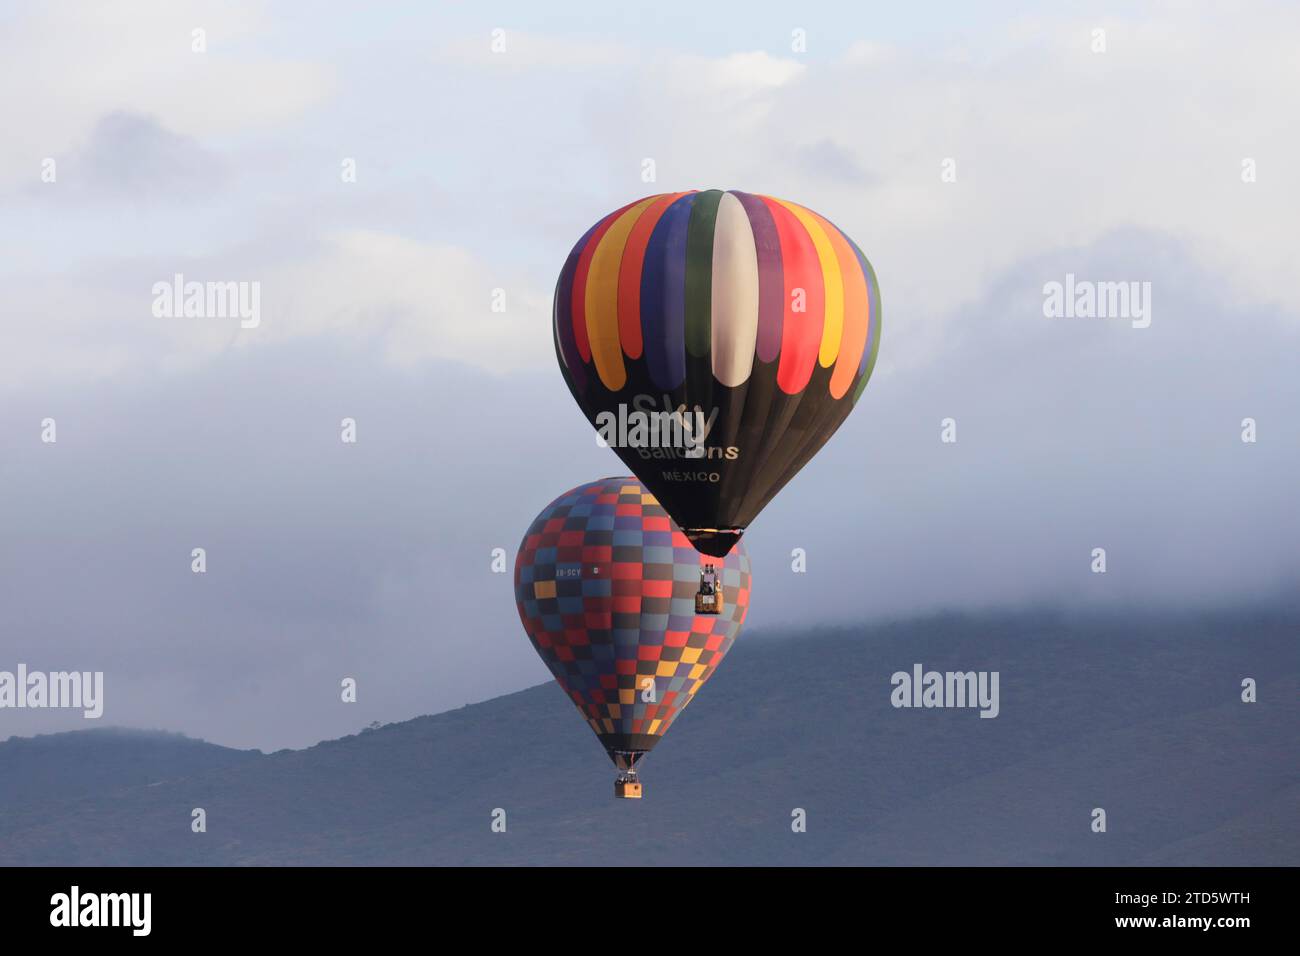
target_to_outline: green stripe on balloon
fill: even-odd
[[[685,303],[685,343],[688,354],[697,357],[707,356],[711,349],[711,309],[713,254],[713,246],[718,207],[723,193],[719,190],[709,190],[696,194],[690,220],[686,246]]]

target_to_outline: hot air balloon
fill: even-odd
[[[559,276],[554,301],[554,340],[559,364],[574,398],[596,430],[661,503],[702,553],[724,557],[756,515],[829,439],[857,402],[874,367],[880,340],[880,298],[875,273],[860,249],[827,219],[795,203],[743,192],[710,190],[650,196],[618,209],[595,224],[574,246]]]
[[[558,497],[536,517],[520,545],[515,566],[515,596],[522,624],[537,652],[597,736],[617,768],[616,796],[640,798],[639,761],[656,745],[726,655],[739,631],[749,604],[750,565],[743,547],[737,547],[721,561],[703,558],[642,483],[631,477],[612,477],[582,485]],[[717,613],[696,613],[702,577],[712,574],[720,605]]]

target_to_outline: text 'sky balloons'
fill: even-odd
[[[880,295],[873,268],[856,245],[827,219],[795,203],[743,192],[711,190],[650,196],[602,218],[576,243],[562,270],[554,299],[554,332],[557,355],[569,388],[586,416],[704,554],[725,555],[747,525],[834,433],[860,397],[875,364],[880,338]]]
[[[725,656],[741,627],[749,603],[750,565],[743,547],[738,547],[722,561],[703,559],[645,487],[631,476],[595,481],[562,494],[538,515],[522,541],[515,565],[516,599],[521,620],[534,647],[621,770],[630,770],[660,739]],[[697,615],[695,600],[705,562],[714,565],[722,593],[722,613]]]

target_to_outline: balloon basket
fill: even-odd
[[[615,781],[615,798],[630,799],[642,799],[642,785],[635,775],[620,775]]]
[[[720,590],[716,593],[711,595],[707,594],[697,593],[695,597],[695,610],[697,614],[705,614],[716,615],[722,613],[724,606],[723,596]]]

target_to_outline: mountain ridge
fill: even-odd
[[[295,750],[269,753],[184,744],[203,758],[185,774],[105,786],[72,785],[35,803],[0,802],[0,864],[210,865],[350,864],[1020,864],[1251,864],[1300,862],[1300,779],[1295,768],[1294,727],[1300,724],[1300,615],[1285,607],[1275,612],[1120,617],[1031,613],[956,615],[738,641],[732,655],[645,765],[646,799],[620,802],[612,798],[613,767],[561,691],[547,684]],[[917,664],[938,670],[998,670],[1001,715],[982,720],[974,710],[893,708],[889,675]],[[22,770],[7,742],[0,745],[0,780]],[[1240,680],[1249,676],[1260,682],[1259,703],[1240,702]],[[1091,812],[1106,808],[1108,832],[1091,833]],[[190,832],[191,810],[206,810],[207,833]],[[807,811],[807,833],[790,829],[795,808]],[[506,833],[490,828],[496,809],[506,813]]]

